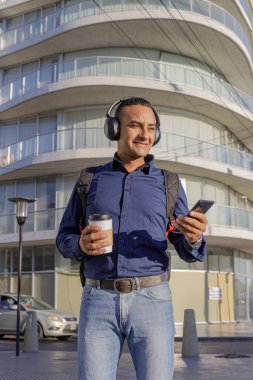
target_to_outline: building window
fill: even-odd
[[[252,298],[253,283],[252,256],[246,253],[239,251],[235,251],[234,254],[235,278],[235,293],[236,315],[237,320],[246,320],[253,319],[253,296]]]
[[[0,272],[4,273],[8,273],[11,272],[11,249],[7,248],[4,248],[0,249]]]
[[[55,266],[54,257],[55,257],[54,252],[54,247],[49,247],[45,246],[47,247],[35,247],[34,254],[34,269],[35,271],[39,271],[54,270]]]
[[[184,261],[178,256],[177,252],[173,249],[169,249],[169,251],[171,255],[171,267],[172,269],[183,270],[206,270],[206,261],[202,262],[198,261],[192,263],[188,263]]]
[[[33,253],[33,249],[29,247],[30,248],[26,247],[23,248],[22,257],[22,272],[31,272],[32,270]],[[12,272],[18,272],[19,266],[19,252],[18,248],[14,248],[12,258],[13,256],[12,267]]]
[[[208,250],[207,261],[207,267],[209,271],[213,271],[224,272],[230,273],[234,271],[233,266],[233,255],[232,251],[230,251],[222,249],[216,248],[218,249],[214,249]]]

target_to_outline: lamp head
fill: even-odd
[[[14,198],[9,198],[8,200],[12,202],[16,203],[16,218],[19,225],[23,225],[24,224],[27,217],[28,211],[28,203],[32,203],[36,201],[36,199],[34,199],[23,197],[16,197]]]

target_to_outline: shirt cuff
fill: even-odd
[[[187,239],[186,242],[192,249],[197,250],[199,247],[200,249],[200,247],[202,243],[202,239],[203,241],[202,235],[199,240],[193,244],[191,244]]]

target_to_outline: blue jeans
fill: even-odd
[[[117,368],[125,339],[126,337],[138,380],[171,380],[173,376],[174,362],[174,336],[175,332],[172,301],[170,288],[168,282],[163,283],[149,288],[134,291],[130,293],[118,294],[112,290],[107,290],[89,286],[85,287],[83,291],[80,314],[78,344],[79,380],[115,380]]]

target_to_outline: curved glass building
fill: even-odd
[[[124,96],[141,96],[150,100],[160,115],[162,136],[160,143],[153,148],[157,165],[179,173],[191,206],[199,199],[214,199],[216,204],[207,214],[209,221],[206,237],[208,242],[208,256],[206,262],[190,264],[181,261],[171,247],[172,259],[172,286],[176,322],[182,322],[184,308],[195,308],[197,322],[229,322],[253,319],[253,105],[253,5],[249,0],[66,0],[59,1],[39,0],[0,0],[0,278],[0,291],[16,291],[18,263],[18,236],[14,205],[8,201],[8,197],[23,196],[37,198],[36,203],[29,205],[29,213],[24,229],[22,291],[43,299],[56,307],[78,314],[81,291],[77,264],[62,258],[56,250],[55,239],[59,223],[74,183],[81,168],[100,164],[110,160],[117,145],[104,138],[103,125],[106,111],[110,104]]]

